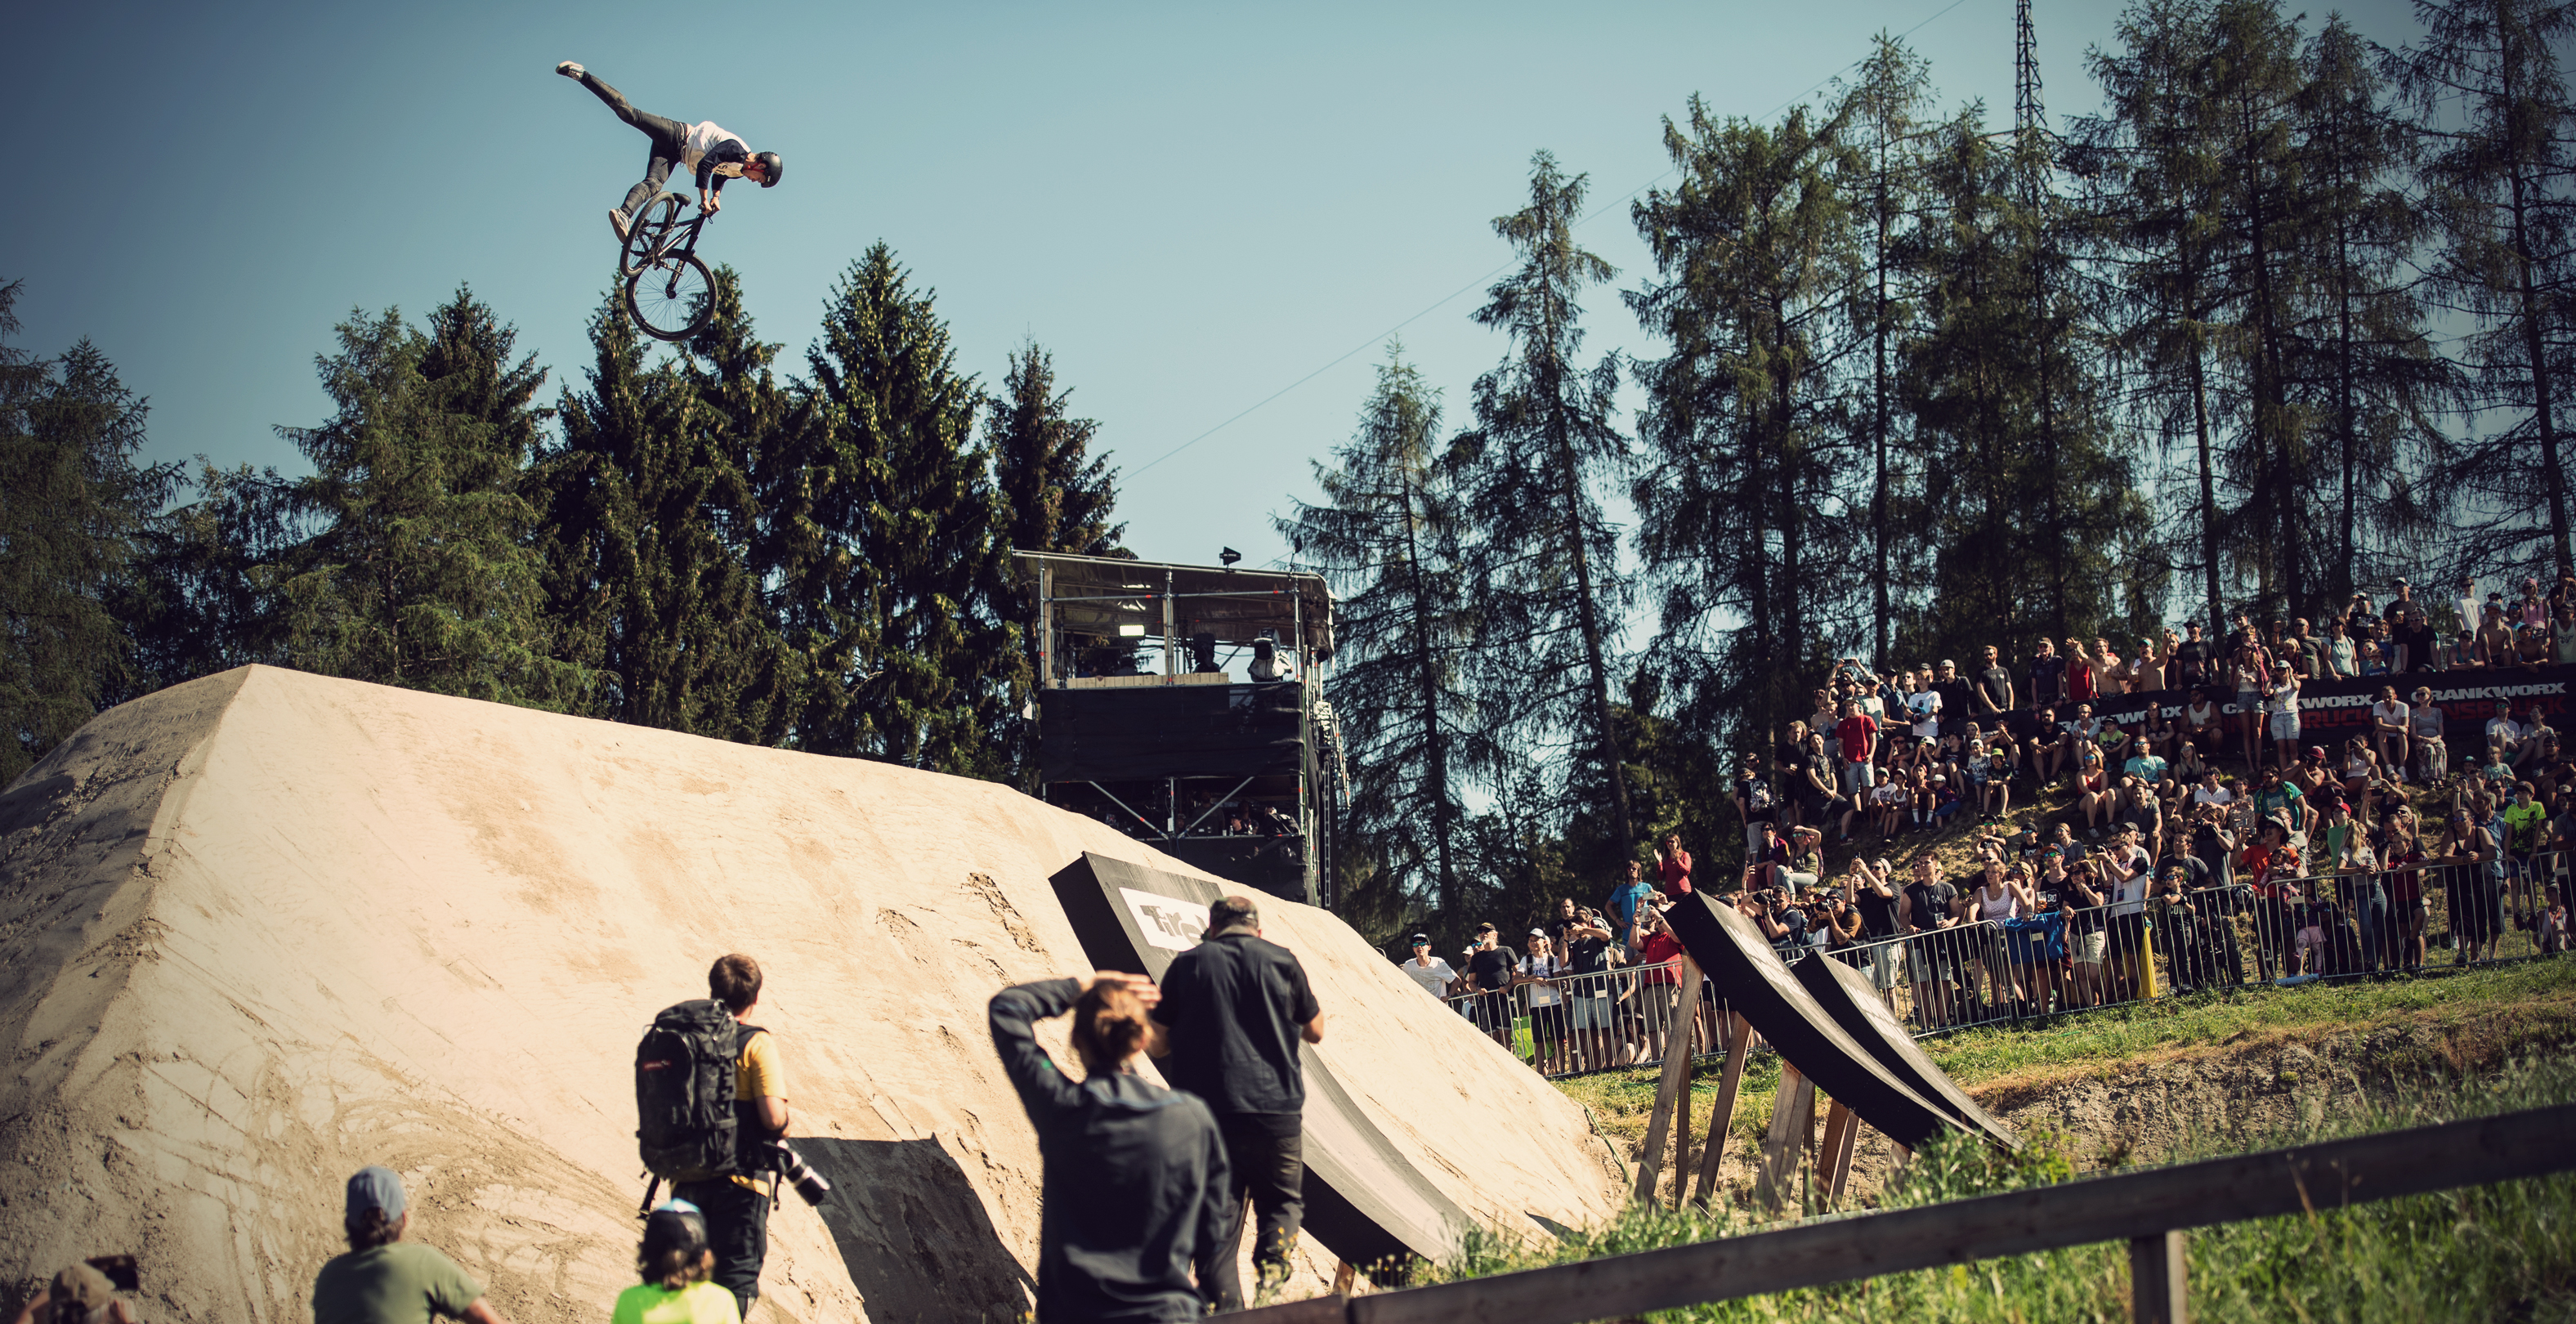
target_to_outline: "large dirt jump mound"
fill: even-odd
[[[414,1236],[456,1256],[519,1321],[597,1321],[631,1274],[638,1197],[630,1055],[657,1008],[699,995],[712,957],[736,949],[761,960],[769,985],[758,1020],[781,1036],[800,1148],[841,1190],[819,1214],[792,1198],[774,1217],[763,1310],[771,1320],[1009,1320],[1025,1306],[1038,1229],[1039,1154],[983,1028],[985,1002],[999,986],[1087,968],[1047,878],[1088,851],[1186,874],[1187,867],[1106,828],[996,785],[255,667],[166,690],[100,716],[0,797],[0,1029],[10,1054],[0,1096],[0,1285],[22,1286],[83,1254],[137,1252],[155,1321],[300,1321],[314,1271],[335,1251],[344,1177],[371,1161],[400,1170],[412,1191]],[[1618,1177],[1578,1108],[1414,987],[1338,920],[1310,913],[1287,925],[1335,1027],[1322,1051],[1373,1121],[1466,1212],[1509,1235],[1598,1220],[1614,1208]]]

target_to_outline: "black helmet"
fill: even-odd
[[[763,151],[755,155],[753,161],[763,169],[762,188],[774,187],[780,180],[783,170],[782,162],[776,153]]]

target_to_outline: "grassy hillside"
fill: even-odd
[[[2350,1320],[2408,1324],[2428,1320],[2560,1319],[2576,1317],[2576,1176],[2562,1175],[2193,1231],[2189,1258],[2190,1314],[2198,1321]],[[1897,1275],[1666,1313],[1673,1321],[2123,1321],[2129,1317],[2126,1246],[2105,1244]],[[2576,1056],[2545,1054],[2482,1072],[2474,1082],[2432,1086],[2374,1103],[2363,1098],[2235,1149],[2292,1144],[2576,1099]],[[1546,1247],[1480,1244],[1435,1272],[1444,1281],[1698,1241],[1756,1230],[1744,1213],[1634,1209],[1615,1223]],[[1928,1147],[1882,1199],[1890,1207],[1915,1206],[2071,1179],[2079,1166],[2046,1135],[2030,1135],[2024,1154],[2006,1159],[1962,1138]],[[2472,988],[2435,1003],[2373,1005],[2368,996],[2306,1010],[2307,1025],[2397,1023],[2393,1018],[2454,1017],[2464,1026],[2480,1018]],[[2181,1052],[2231,1036],[2225,1009],[2183,1009],[2160,1030],[2121,1031],[2150,1052]],[[2102,1034],[2082,1047],[2096,1063],[2114,1060],[2121,1037]],[[2156,1164],[2205,1157],[2221,1150],[2211,1145],[2155,1157]],[[1609,1089],[1597,1078],[1578,1085],[1604,1098]],[[2564,980],[2543,990],[2546,997],[2565,998]],[[2018,1070],[2007,1052],[1999,1069]]]

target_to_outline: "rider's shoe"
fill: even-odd
[[[609,212],[612,227],[622,246],[630,242],[632,223],[622,208],[612,208]]]
[[[554,71],[567,78],[579,79],[585,75],[586,71],[583,65],[573,61],[566,60],[558,63]]]

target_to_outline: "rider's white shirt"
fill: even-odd
[[[693,173],[704,156],[719,144],[728,140],[740,141],[739,137],[712,121],[703,121],[690,126],[683,143],[682,168]],[[740,177],[740,166],[734,162],[716,166],[716,170],[732,177]]]

